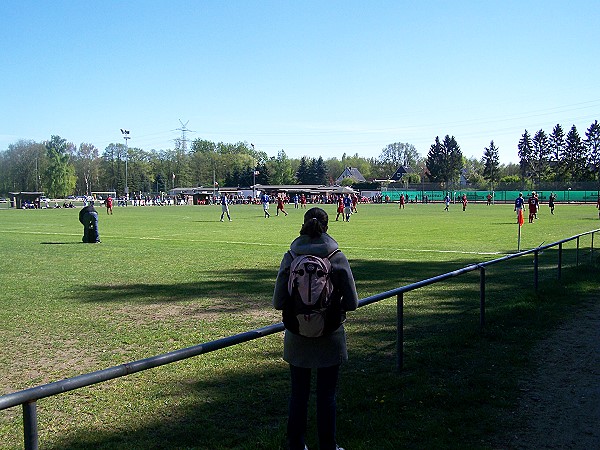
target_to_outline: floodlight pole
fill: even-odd
[[[129,198],[128,179],[128,140],[130,139],[129,132],[129,131],[121,129],[122,134],[125,141],[126,148],[125,171],[125,187],[124,187],[126,198],[126,202]]]

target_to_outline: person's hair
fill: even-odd
[[[328,216],[326,212],[322,209],[317,207],[313,207],[306,212],[304,216],[304,222],[302,227],[300,231],[300,235],[307,235],[310,237],[320,237],[323,233],[327,231],[328,227]]]

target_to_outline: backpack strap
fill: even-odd
[[[327,259],[329,259],[339,252],[340,252],[339,248],[338,248],[326,256]],[[298,255],[290,249],[289,249],[287,253],[289,253],[292,258],[293,259],[297,257]]]
[[[329,254],[326,258],[330,260],[331,258],[332,257],[339,252],[340,252],[339,248],[335,250]]]

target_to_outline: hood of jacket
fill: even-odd
[[[292,242],[290,248],[293,252],[300,255],[309,254],[321,257],[326,257],[334,251],[338,249],[338,243],[330,236],[326,233],[323,233],[319,238],[312,238],[306,235],[301,235]]]

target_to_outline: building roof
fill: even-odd
[[[412,171],[409,167],[399,166],[393,175],[392,174],[391,180],[397,181],[401,180],[404,175],[411,172]]]
[[[336,179],[336,183],[340,183],[343,179],[347,178],[351,178],[359,182],[365,182],[366,180],[364,177],[357,168],[347,167],[346,167],[340,176]]]

